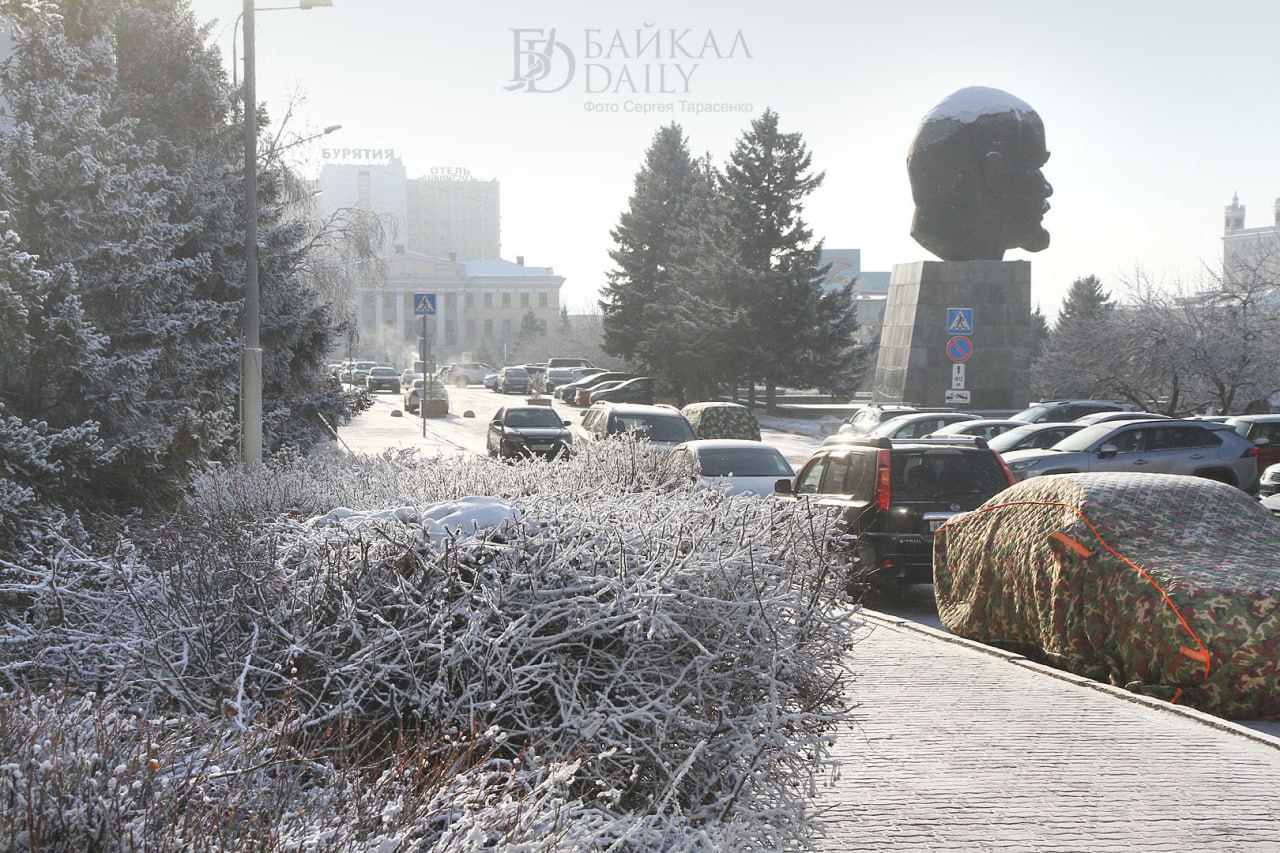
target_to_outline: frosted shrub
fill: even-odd
[[[565,462],[424,459],[400,452],[369,459],[299,461],[253,474],[225,473],[202,476],[180,516],[101,558],[65,551],[54,572],[23,578],[31,606],[9,616],[0,672],[16,696],[58,685],[73,703],[95,689],[117,713],[116,738],[135,749],[167,719],[174,738],[164,765],[217,764],[221,774],[187,773],[183,810],[199,796],[236,817],[225,828],[225,846],[342,847],[388,841],[462,850],[483,844],[587,847],[617,842],[620,849],[775,849],[802,845],[816,827],[806,800],[826,769],[830,733],[848,714],[842,657],[857,624],[840,591],[842,570],[821,546],[831,521],[793,504],[721,496],[630,441],[616,441]],[[158,792],[140,768],[138,796],[111,799],[86,781],[68,795],[113,844],[124,844],[121,826],[179,848],[186,836],[173,827],[178,794]],[[54,723],[38,691],[0,715],[0,755],[13,813],[10,838],[43,807],[13,792],[42,772],[39,758],[19,746],[22,713]]]

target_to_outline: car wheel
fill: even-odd
[[[463,377],[458,377],[454,383],[456,388],[466,388],[468,384],[467,378]]]

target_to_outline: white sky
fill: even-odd
[[[828,248],[860,248],[865,271],[931,257],[908,236],[913,209],[905,168],[906,151],[921,117],[954,90],[974,84],[1004,89],[1031,104],[1044,120],[1051,158],[1044,171],[1055,191],[1045,222],[1053,243],[1042,253],[1009,252],[1005,258],[1033,260],[1033,301],[1052,316],[1073,279],[1095,273],[1117,296],[1138,267],[1159,280],[1192,279],[1219,262],[1223,209],[1236,191],[1248,209],[1247,228],[1271,224],[1280,185],[1280,75],[1276,71],[1275,37],[1280,31],[1280,4],[1272,0],[918,0],[697,3],[650,0],[607,7],[602,2],[477,2],[448,5],[421,0],[334,0],[332,8],[257,13],[257,96],[278,119],[292,94],[304,98],[291,121],[298,137],[337,123],[344,129],[308,146],[311,171],[319,168],[321,147],[395,148],[412,178],[444,165],[501,181],[503,257],[552,267],[567,279],[562,295],[573,312],[592,305],[609,267],[610,231],[627,202],[653,132],[674,119],[682,125],[695,155],[708,152],[722,164],[738,136],[766,106],[778,111],[783,131],[801,131],[826,182],[808,199],[806,219]],[[511,91],[517,28],[549,31],[576,56],[575,76],[562,91]],[[639,81],[646,63],[678,82],[677,63],[692,70],[689,94],[587,93],[627,65]],[[662,58],[587,57],[589,30],[606,46],[617,31],[634,49],[635,31],[662,33]],[[191,0],[198,20],[218,20],[211,33],[231,64],[232,23],[243,8],[242,0]],[[712,115],[681,112],[679,101],[752,104],[753,112]],[[738,46],[732,58],[696,57],[709,31],[725,55],[740,32],[751,58]],[[682,43],[695,58],[670,56],[670,30],[689,31]],[[645,115],[626,111],[628,104],[671,104],[676,112]],[[557,50],[544,89],[563,79],[565,52]],[[587,103],[616,107],[617,112],[591,112]],[[298,0],[262,0],[263,5],[295,5]]]

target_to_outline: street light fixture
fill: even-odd
[[[254,469],[260,467],[262,459],[262,378],[263,354],[260,343],[260,302],[258,270],[257,219],[257,126],[255,60],[255,8],[252,0],[245,0],[242,14],[245,49],[244,124],[245,168],[245,273],[244,346],[241,365],[241,454],[245,468]],[[299,0],[298,7],[268,7],[263,10],[291,8],[307,9],[332,6],[332,0]]]

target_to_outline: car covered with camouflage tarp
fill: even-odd
[[[693,427],[698,439],[736,439],[761,441],[761,434],[759,424],[749,409],[741,404],[715,401],[688,404],[682,408],[681,412]]]
[[[1082,473],[1039,477],[1019,483],[944,525],[934,538],[935,593],[941,625],[956,635],[1018,651],[1029,657],[1078,674],[1219,715],[1243,719],[1280,714],[1280,520],[1235,487],[1195,477],[1157,474]]]

